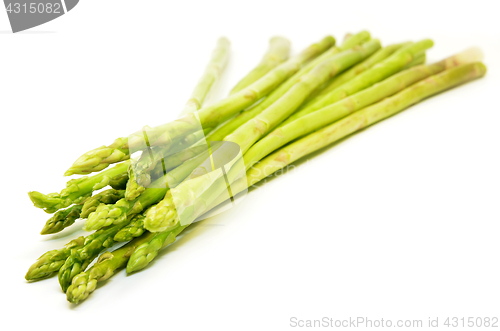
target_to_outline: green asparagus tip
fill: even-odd
[[[86,299],[89,295],[91,293],[95,290],[97,282],[98,281],[94,279],[90,280],[89,273],[87,272],[83,272],[75,276],[71,285],[67,289],[66,293],[67,295],[67,299],[69,302],[77,304],[82,301]]]
[[[60,253],[56,250],[52,251],[49,251],[41,257],[32,265],[30,267],[28,271],[25,276],[26,281],[31,281],[40,280],[48,277],[52,275],[53,273],[58,271],[60,267],[64,264],[64,259],[58,260],[53,258]]]
[[[33,203],[35,207],[43,209],[52,207],[56,205],[60,202],[60,198],[49,197],[49,196],[36,191],[29,191],[28,194],[30,199]]]
[[[57,233],[59,231],[54,231],[54,224],[52,223],[50,224],[46,224],[43,228],[40,233],[41,235],[45,235]]]
[[[70,176],[74,174],[75,174],[72,170],[71,168],[67,170],[64,174],[64,176]]]
[[[39,268],[31,269],[30,267],[30,269],[25,276],[26,281],[30,281],[29,282],[33,281],[40,280],[43,278],[50,276],[52,273],[48,274],[45,273],[40,271]]]
[[[126,227],[118,232],[114,237],[114,241],[120,242],[124,242],[132,240],[133,238],[141,236],[144,232],[143,222],[142,224],[138,224],[130,227]]]
[[[129,274],[140,270],[146,267],[158,254],[158,250],[152,250],[149,243],[144,243],[137,248],[131,256],[127,264],[126,271]]]
[[[114,236],[113,240],[119,242],[124,242],[132,240],[135,237],[139,236],[140,234],[139,235],[135,235],[132,233],[127,229],[122,229]]]
[[[127,185],[125,194],[125,198],[127,201],[131,201],[135,199],[142,193],[145,191],[145,188],[137,183],[137,182],[134,177],[134,179],[129,179]]]
[[[56,233],[61,231],[65,228],[74,224],[75,220],[79,218],[82,209],[82,205],[76,205],[67,209],[58,211],[47,221],[42,230],[41,233],[43,235]]]
[[[50,276],[56,271],[52,269],[57,268],[56,264],[60,267],[64,262],[65,261],[60,261],[60,262],[49,265],[45,265],[39,266],[35,264],[31,266],[27,273],[26,272],[25,279],[28,281],[34,281],[49,277]]]
[[[85,223],[84,228],[87,231],[98,230],[103,227],[113,224],[113,222],[119,218],[127,217],[120,208],[113,208],[111,206],[104,204],[100,204],[97,208],[95,212],[90,213]]]
[[[83,156],[76,160],[72,166],[65,172],[64,176],[69,176],[75,174],[85,174],[93,171],[92,170],[92,169],[97,168],[99,165],[101,158],[92,155],[92,156],[83,155]],[[94,153],[97,149],[93,151]]]
[[[144,227],[151,232],[160,232],[168,230],[176,226],[178,222],[178,219],[174,204],[171,198],[169,199],[165,198],[156,205],[151,208],[147,213],[144,222]]]
[[[87,174],[93,172],[97,172],[102,170],[109,166],[109,164],[120,162],[128,159],[129,157],[127,149],[123,149],[112,147],[102,146],[86,153],[76,160],[70,168],[65,172],[65,176],[76,174]],[[118,145],[124,145],[123,139],[119,138],[114,142]]]

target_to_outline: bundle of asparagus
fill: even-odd
[[[43,227],[42,234],[56,233],[73,224],[79,218],[85,219],[85,229],[94,233],[72,240],[62,248],[45,253],[31,266],[26,275],[28,281],[38,280],[57,273],[60,285],[70,302],[79,303],[95,290],[97,282],[107,279],[123,267],[129,273],[143,269],[155,258],[160,250],[172,243],[194,221],[227,200],[231,199],[268,176],[297,160],[355,132],[393,115],[426,98],[484,75],[487,69],[481,62],[481,53],[476,49],[470,49],[429,65],[425,65],[426,51],[434,45],[430,39],[384,46],[365,31],[345,38],[341,45],[336,46],[334,37],[328,36],[289,59],[290,43],[284,37],[271,38],[269,49],[259,64],[233,88],[228,97],[210,106],[202,107],[205,97],[223,69],[229,52],[229,42],[224,38],[220,39],[204,74],[178,120],[116,139],[111,145],[97,148],[84,154],[71,166],[65,175],[99,173],[92,176],[70,180],[61,192],[45,195],[38,192],[28,192],[35,206],[54,214]],[[218,166],[215,155],[226,155],[228,143],[238,146],[240,151]],[[120,248],[102,253],[119,242],[129,242]],[[129,159],[135,150],[143,151],[138,159]]]

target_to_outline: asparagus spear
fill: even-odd
[[[284,122],[280,125],[285,125],[300,117],[322,108],[378,82],[401,70],[414,59],[416,55],[433,46],[433,40],[426,39],[421,41],[401,48],[388,58],[344,84],[329,93],[291,116]]]
[[[302,64],[317,56],[334,43],[334,37],[328,36],[318,43],[311,46],[307,50],[283,63],[246,88],[208,107],[201,108],[199,112],[186,115],[175,121],[159,126],[154,129],[145,127],[141,132],[132,135],[128,138],[119,138],[109,146],[103,146],[82,155],[67,172],[67,174],[98,171],[103,169],[112,163],[118,162],[129,156],[127,151],[131,147],[136,148],[142,145],[146,133],[150,145],[169,145],[175,139],[197,131],[200,125],[204,128],[214,127],[223,122],[230,117],[249,106],[269,93],[285,80],[299,70]],[[110,157],[117,154],[121,157]]]
[[[298,82],[279,99],[260,114],[240,127],[230,135],[223,140],[236,142],[240,147],[244,154],[256,141],[269,132],[297,109],[314,89],[324,83],[330,78],[364,59],[372,54],[380,48],[380,42],[377,40],[370,40],[362,45],[343,52],[322,62],[315,67]]]
[[[245,164],[247,170],[264,157],[278,148],[298,138],[321,128],[360,109],[366,107],[398,92],[418,81],[453,67],[463,64],[479,60],[477,54],[474,50],[466,50],[466,51],[450,57],[431,65],[417,66],[401,72],[388,78],[381,82],[333,104],[299,118],[285,125],[278,128],[252,146],[244,156]],[[425,57],[421,56],[417,58],[420,61]]]
[[[42,255],[38,259],[29,269],[25,277],[27,281],[39,280],[43,278],[47,277],[58,271],[64,263],[71,253],[72,250],[82,247],[84,243],[84,237],[79,237],[79,238],[72,240],[61,249],[49,251]]]
[[[105,249],[111,247],[115,242],[113,239],[120,229],[124,227],[129,222],[122,222],[122,223],[97,231],[93,234],[86,237],[85,239],[84,246],[77,249],[72,250],[71,253],[59,270],[58,277],[59,282],[62,289],[65,293],[71,282],[74,276],[85,270],[90,263]]]
[[[428,97],[485,75],[486,67],[480,61],[461,65],[444,71],[436,75],[427,78],[382,101],[358,111],[328,126],[294,142],[276,151],[267,157],[247,171],[247,182],[250,187],[269,175],[291,163],[309,154],[333,143],[353,133],[361,130],[384,119],[389,117]]]
[[[370,35],[367,31],[363,31],[349,38],[339,47],[333,46],[322,54],[308,63],[299,71],[277,88],[260,103],[243,112],[230,120],[220,127],[211,132],[207,137],[207,141],[220,141],[233,132],[239,127],[262,112],[287,92],[293,85],[299,81],[301,77],[305,75],[321,62],[343,51],[345,51],[362,43],[370,39]]]
[[[78,303],[86,299],[96,288],[97,282],[106,280],[114,274],[116,270],[125,267],[130,256],[138,246],[150,240],[155,235],[151,233],[145,233],[144,235],[131,241],[124,246],[112,252],[107,252],[101,255],[96,263],[88,270],[77,275],[73,278],[72,283],[68,288],[66,292],[67,296],[67,300],[73,303]]]
[[[182,113],[183,114],[191,113],[198,110],[201,106],[214,83],[219,79],[220,75],[226,64],[229,56],[229,49],[230,43],[227,38],[222,37],[218,40],[216,48],[213,52],[211,59],[205,70],[205,71],[199,82],[195,88]]]
[[[130,158],[128,146],[128,138],[118,138],[110,146],[102,146],[88,152],[83,155],[65,172],[64,176],[69,176],[75,174],[89,174],[93,172],[98,172],[106,168],[111,164],[121,162],[129,159]]]
[[[64,210],[60,210],[55,213],[46,223],[41,232],[42,235],[56,233],[61,231],[65,228],[73,224],[74,224],[75,220],[79,218],[84,205],[80,204],[78,205],[74,205]]]
[[[87,199],[93,191],[98,190],[108,185],[111,179],[116,176],[125,173],[129,164],[129,160],[112,168],[90,177],[84,177],[68,181],[66,188],[59,193],[52,193],[47,195],[34,191],[29,192],[28,194],[35,206],[35,207],[42,208],[48,213],[52,213],[60,209],[65,208],[71,205],[80,203]]]
[[[290,42],[286,38],[280,37],[274,37],[270,39],[268,52],[264,56],[259,64],[246,76],[241,80],[238,83],[231,91],[230,94],[233,94],[238,92],[256,81],[271,70],[289,58],[290,48]]]

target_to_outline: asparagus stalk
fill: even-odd
[[[322,62],[315,67],[298,82],[279,99],[260,114],[240,127],[230,135],[223,140],[235,142],[239,145],[244,154],[256,141],[269,132],[297,109],[314,89],[324,83],[330,78],[364,59],[372,54],[380,48],[380,42],[377,40],[370,40],[362,45],[343,52]]]
[[[122,223],[97,231],[93,234],[85,238],[84,246],[80,248],[72,250],[71,253],[59,270],[58,277],[59,282],[62,289],[65,293],[71,283],[72,279],[78,274],[85,270],[90,263],[105,249],[111,247],[115,242],[113,239],[120,229],[124,227],[129,222],[122,222]]]
[[[284,122],[280,125],[285,125],[300,117],[313,112],[324,107],[340,100],[380,81],[403,69],[408,64],[413,61],[416,55],[433,46],[433,40],[426,39],[421,41],[401,48],[388,58],[344,84],[291,116]]]
[[[332,45],[332,47],[308,63],[299,71],[277,88],[260,103],[243,112],[230,120],[220,127],[211,132],[207,137],[207,140],[212,141],[220,141],[233,132],[242,125],[262,112],[280,98],[307,73],[320,63],[329,58],[343,51],[345,51],[362,43],[370,39],[370,35],[367,31],[363,31],[347,39],[339,48]]]
[[[65,228],[73,224],[76,219],[80,218],[81,212],[83,207],[82,203],[78,205],[74,205],[64,210],[60,210],[55,213],[46,223],[41,232],[42,235],[53,234],[61,231]]]
[[[159,126],[154,129],[146,128],[140,132],[132,135],[128,138],[119,138],[109,146],[103,146],[82,155],[67,172],[67,174],[98,171],[103,169],[110,164],[123,160],[125,155],[129,157],[128,148],[141,146],[144,140],[144,135],[147,134],[147,138],[151,146],[158,145],[169,145],[178,138],[196,131],[200,125],[205,128],[216,126],[268,94],[289,77],[299,70],[302,65],[328,48],[334,43],[334,37],[328,36],[318,43],[311,46],[305,51],[278,66],[246,88],[208,107],[201,108],[199,112],[186,115],[175,121]],[[121,157],[110,157],[119,153]]]
[[[211,60],[207,66],[203,75],[195,88],[182,113],[183,114],[191,113],[200,109],[205,99],[213,85],[219,78],[222,72],[225,67],[229,57],[229,51],[230,43],[227,38],[222,37],[218,40],[217,45],[212,54]]]
[[[299,118],[285,125],[278,128],[252,146],[244,156],[245,164],[247,170],[264,157],[278,148],[296,139],[319,129],[358,110],[366,107],[394,94],[415,83],[430,76],[459,65],[479,60],[476,51],[467,50],[466,51],[450,57],[431,65],[417,66],[401,72],[388,78],[381,82],[361,91],[333,104]],[[420,55],[417,59],[420,61],[425,57]]]
[[[356,112],[322,129],[308,135],[276,151],[267,157],[247,171],[247,182],[250,187],[269,175],[291,163],[311,153],[393,115],[428,97],[485,75],[486,67],[480,61],[461,65],[425,79],[384,100]]]
[[[130,256],[138,246],[150,240],[155,235],[151,233],[147,233],[133,240],[124,246],[112,252],[107,252],[101,255],[96,263],[88,270],[77,275],[73,278],[72,283],[68,288],[66,292],[68,301],[76,304],[86,299],[96,288],[97,282],[106,280],[114,274],[116,270],[125,267]]]
[[[371,56],[364,61],[355,66],[341,74],[333,78],[328,84],[316,97],[320,97],[325,95],[362,73],[374,66],[376,64],[386,59],[395,52],[402,47],[409,45],[411,43],[402,43],[398,44],[393,44],[379,50]]]
[[[230,95],[238,92],[256,81],[271,70],[289,58],[290,48],[290,42],[286,38],[280,37],[274,37],[270,39],[268,52],[264,56],[261,61],[250,73],[237,83],[237,85],[231,90]]]
[[[38,258],[38,259],[29,269],[25,277],[26,280],[29,281],[39,280],[47,277],[58,271],[64,263],[71,253],[71,251],[78,248],[83,247],[84,241],[84,237],[79,237],[79,238],[72,240],[61,249],[53,250],[47,252]]]
[[[68,181],[66,188],[59,193],[54,193],[46,195],[35,191],[28,192],[29,197],[37,208],[43,208],[47,213],[52,213],[60,209],[65,208],[73,204],[79,204],[89,197],[92,192],[100,189],[108,185],[111,179],[116,176],[125,173],[129,164],[129,160],[112,168],[90,177],[84,177]]]

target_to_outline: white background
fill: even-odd
[[[65,16],[23,33],[11,35],[6,13],[0,9],[1,69],[0,88],[2,173],[1,308],[0,327],[63,330],[136,328],[162,330],[290,330],[290,317],[305,319],[364,317],[375,319],[419,319],[455,317],[500,317],[500,224],[499,89],[500,29],[497,2],[420,1],[416,2],[354,1],[83,1]],[[220,98],[259,61],[272,35],[288,36],[296,53],[329,33],[341,40],[345,33],[367,29],[384,44],[432,37],[436,46],[427,52],[429,63],[476,45],[484,50],[488,76],[428,100],[309,158],[290,172],[251,192],[237,208],[193,226],[191,230],[163,253],[148,268],[129,277],[120,271],[79,306],[69,305],[55,278],[28,285],[24,279],[25,270],[45,251],[59,247],[81,232],[82,221],[58,235],[43,237],[38,234],[49,215],[33,207],[26,193],[32,189],[47,193],[61,190],[66,180],[62,174],[80,154],[150,124],[172,120],[182,108],[203,69],[218,37],[225,34],[232,42],[231,60],[213,99]]]

